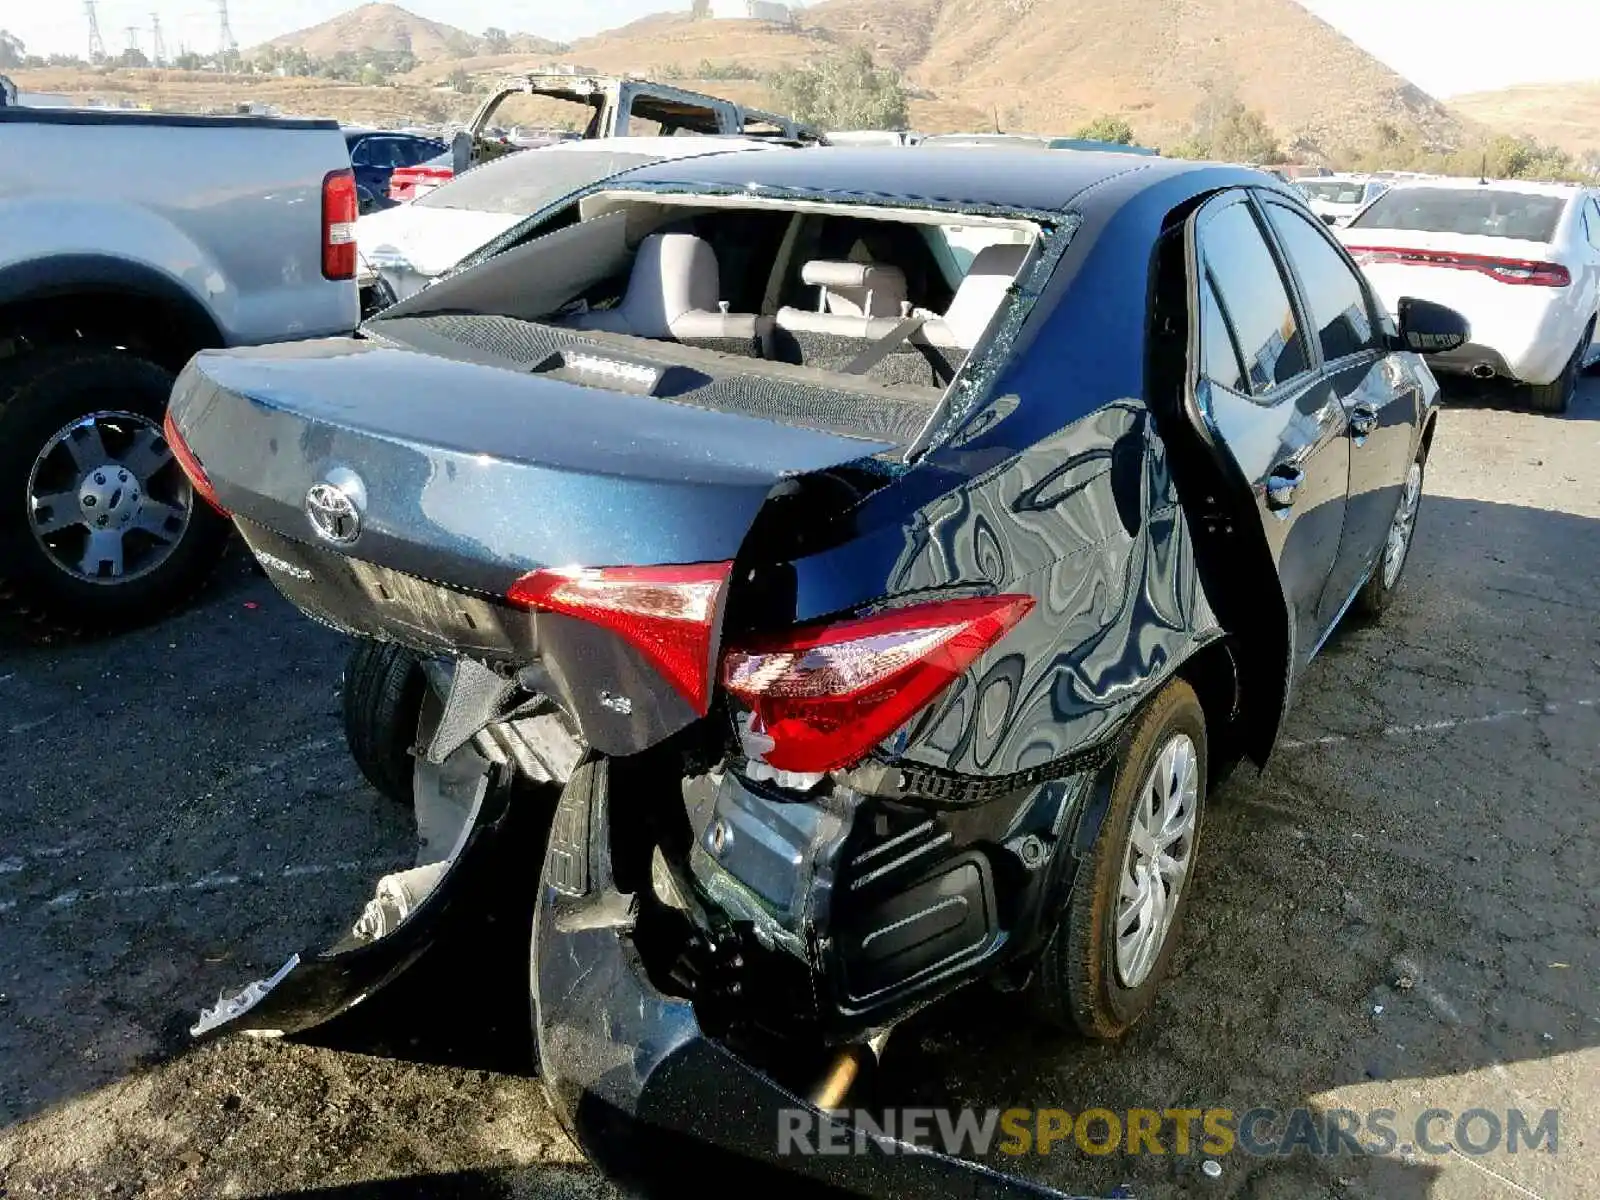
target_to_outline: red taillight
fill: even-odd
[[[322,197],[323,254],[322,259],[324,278],[335,281],[352,280],[356,277],[357,263],[356,224],[359,214],[358,192],[353,170],[348,168],[328,174],[324,179]]]
[[[163,421],[163,434],[174,456],[195,492],[224,517],[232,516],[221,504],[214,487],[198,459],[178,431],[169,410]]]
[[[780,770],[812,774],[852,765],[919,713],[1032,609],[1035,600],[1020,594],[918,605],[747,644],[723,655],[723,686],[752,710],[751,732],[772,741],[762,760]]]
[[[682,566],[542,569],[520,578],[508,592],[508,600],[515,605],[572,616],[613,631],[639,650],[699,714],[708,711],[711,688],[711,646],[720,600],[732,568],[731,562]]]
[[[1571,284],[1569,269],[1558,263],[1408,248],[1352,246],[1346,248],[1360,266],[1384,265],[1428,266],[1477,272],[1511,285],[1563,287]]]
[[[411,200],[426,186],[428,190],[454,179],[453,168],[441,167],[410,167],[396,169],[390,176],[390,198],[397,201]]]

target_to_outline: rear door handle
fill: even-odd
[[[1380,421],[1380,414],[1377,408],[1371,404],[1362,402],[1353,406],[1350,410],[1348,419],[1353,436],[1360,442],[1377,430]]]
[[[1284,512],[1294,505],[1297,492],[1304,480],[1304,472],[1299,466],[1287,462],[1276,466],[1266,480],[1266,500],[1268,508],[1276,512]]]

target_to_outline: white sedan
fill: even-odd
[[[634,168],[670,159],[689,158],[741,150],[789,150],[787,146],[759,138],[670,136],[566,141],[506,156],[473,169],[411,202],[359,218],[356,231],[363,316],[412,295],[500,235],[578,191]]]
[[[1500,378],[1528,386],[1529,403],[1537,412],[1566,412],[1583,369],[1600,357],[1600,208],[1593,190],[1571,184],[1436,179],[1398,183],[1337,233],[1393,315],[1403,296],[1440,302],[1466,316],[1473,332],[1468,344],[1428,359],[1435,371],[1465,373],[1481,379]]]
[[[1367,205],[1387,191],[1391,185],[1385,180],[1359,175],[1335,175],[1297,179],[1295,185],[1305,197],[1311,210],[1328,225],[1344,226]]]

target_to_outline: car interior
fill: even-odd
[[[753,204],[744,198],[657,196],[613,192],[585,197],[578,212],[545,222],[534,239],[512,247],[386,311],[367,326],[369,335],[459,357],[464,350],[490,361],[591,384],[603,382],[567,369],[577,346],[600,347],[687,369],[659,374],[648,384],[651,394],[727,408],[772,406],[774,395],[792,395],[797,410],[817,408],[798,399],[803,392],[837,407],[839,391],[894,397],[899,432],[925,420],[996,322],[1040,241],[1041,228],[1026,220],[844,205]],[[614,371],[602,386],[627,386]]]

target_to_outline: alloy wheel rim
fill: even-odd
[[[1408,553],[1421,496],[1422,466],[1414,461],[1406,477],[1400,502],[1391,525],[1384,553],[1382,578],[1385,589],[1393,588],[1399,577]]]
[[[74,420],[50,438],[34,461],[27,485],[28,524],[37,543],[56,567],[81,582],[112,586],[125,584],[159,569],[171,556],[187,531],[193,512],[193,493],[157,423],[141,414],[102,410]]]
[[[1150,975],[1169,936],[1194,855],[1199,802],[1199,760],[1195,744],[1187,734],[1178,733],[1163,745],[1137,796],[1122,869],[1114,919],[1114,959],[1119,982],[1128,989],[1138,988]]]

